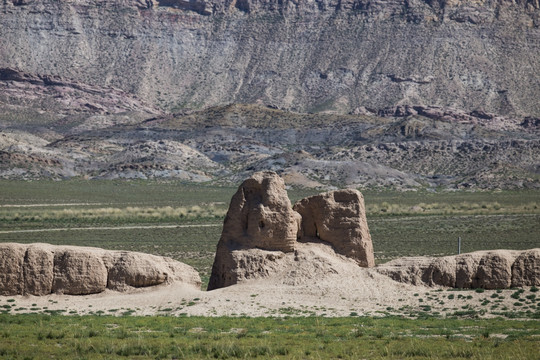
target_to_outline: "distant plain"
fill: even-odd
[[[207,283],[222,223],[235,188],[187,184],[175,181],[121,181],[83,180],[53,181],[48,180],[30,181],[0,180],[0,242],[18,242],[22,243],[43,242],[54,244],[89,246],[111,249],[135,251],[168,256],[194,266],[200,272],[204,287]],[[496,249],[528,249],[540,246],[540,192],[531,190],[511,191],[445,191],[435,192],[423,190],[405,191],[364,191],[368,223],[374,244],[376,263],[382,263],[401,256],[438,256],[456,254],[458,238],[462,239],[461,252]],[[312,189],[289,189],[289,196],[292,202],[318,192]]]
[[[539,337],[537,287],[526,290],[469,291],[431,290],[414,298],[428,305],[377,312],[375,316],[360,316],[354,311],[347,317],[325,317],[310,311],[285,307],[269,317],[206,317],[174,315],[175,304],[159,309],[160,316],[145,317],[135,316],[136,309],[126,308],[89,311],[85,316],[63,310],[58,298],[51,297],[44,307],[38,299],[1,297],[0,332],[0,357],[8,359],[37,359],[71,357],[81,359],[129,359],[262,358],[285,359],[326,358],[405,358],[530,359],[536,357]],[[187,184],[175,181],[102,181],[98,180],[38,181],[0,181],[0,242],[42,242],[138,251],[171,257],[194,266],[201,275],[204,289],[207,285],[215,250],[228,205],[235,188]],[[377,264],[397,257],[417,255],[448,255],[457,253],[457,238],[462,237],[462,252],[502,248],[521,249],[539,247],[540,221],[540,193],[536,191],[434,192],[421,190],[408,192],[388,191],[363,191]],[[453,302],[455,298],[466,304],[443,315],[431,309],[430,304]],[[289,189],[291,201],[315,194],[317,190]],[[497,304],[511,294],[510,300],[521,306],[502,307]],[[179,305],[188,307],[199,302],[197,298]],[[33,309],[23,304],[35,301]]]

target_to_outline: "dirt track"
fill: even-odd
[[[78,231],[85,230],[115,230],[138,229],[150,229],[173,228],[183,228],[206,227],[216,227],[224,225],[220,223],[218,224],[200,224],[178,225],[162,225],[128,226],[104,227],[85,227],[63,228],[41,229],[10,230],[0,231],[0,234],[26,233],[45,232],[66,231],[70,231],[74,230]]]

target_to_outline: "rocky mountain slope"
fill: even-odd
[[[46,86],[51,96],[40,96],[33,101],[29,95],[37,90],[32,84],[23,104],[0,100],[0,177],[29,179],[82,177],[93,178],[172,178],[190,181],[235,184],[255,171],[272,170],[279,172],[289,185],[329,188],[336,186],[413,188],[419,187],[472,188],[538,188],[540,184],[540,120],[536,118],[509,118],[477,113],[469,114],[437,108],[399,108],[376,115],[299,114],[253,105],[231,105],[178,114],[163,114],[149,107],[147,112],[127,110],[117,113],[108,113],[107,105],[48,111],[49,100],[86,104],[84,95],[58,94],[54,86]],[[128,98],[138,106],[144,106],[135,98]],[[19,95],[26,89],[19,83]]]
[[[3,0],[0,4],[0,67],[14,67],[27,73],[57,75],[95,86],[112,86],[137,96],[162,109],[200,108],[229,103],[257,103],[300,112],[330,111],[348,113],[367,108],[377,110],[400,105],[432,106],[515,116],[540,116],[540,35],[540,8],[538,0],[433,1],[429,0],[178,0]]]
[[[540,64],[540,8],[537,0],[448,1],[278,0],[114,0],[5,0],[0,3],[0,178],[168,178],[224,184],[238,183],[256,170],[277,170],[288,184],[315,187],[353,187],[540,188]]]

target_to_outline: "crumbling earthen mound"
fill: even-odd
[[[293,210],[285,189],[284,181],[276,174],[272,172],[261,172],[254,175],[242,183],[233,197],[225,219],[221,237],[217,247],[216,255],[208,288],[210,290],[235,284],[246,276],[245,274],[264,272],[264,268],[258,269],[253,268],[256,263],[260,262],[259,256],[251,257],[246,253],[237,257],[237,253],[250,249],[260,249],[272,251],[287,252],[293,252],[300,223],[300,215]],[[239,260],[247,255],[248,260]]]
[[[298,249],[298,239],[303,243],[327,243],[338,253],[354,259],[358,265],[366,267],[374,266],[373,249],[366,219],[362,194],[355,190],[341,190],[315,196],[301,200],[292,208],[286,192],[283,180],[275,172],[259,172],[243,182],[233,198],[225,220],[221,238],[218,245],[208,289],[211,290],[235,284],[244,280],[256,277],[266,277],[275,272],[278,266],[275,261]]]
[[[294,210],[298,212],[302,218],[300,236],[300,241],[309,242],[315,238],[330,243],[338,253],[344,255],[357,261],[361,267],[371,267],[375,266],[372,242],[367,224],[363,196],[359,191],[350,189],[334,191],[309,197],[298,201],[294,206]]]
[[[397,281],[417,285],[440,286],[459,288],[472,288],[501,289],[513,287],[540,285],[540,248],[522,251],[502,250],[482,251],[438,258],[422,257],[413,257],[397,259],[377,267],[379,272],[388,276]]]
[[[208,289],[211,290],[228,286],[251,279],[275,277],[287,270],[290,274],[284,277],[294,282],[299,278],[319,281],[340,267],[336,265],[344,259],[362,267],[374,267],[373,247],[367,224],[362,194],[355,190],[338,190],[299,200],[292,209],[286,193],[283,180],[274,172],[262,172],[255,174],[241,185],[233,198],[225,220],[222,235],[218,245]],[[418,285],[470,288],[501,289],[516,286],[540,285],[540,248],[524,251],[501,250],[480,252],[437,258],[421,257],[403,258],[392,261],[376,268],[378,272],[400,282]],[[312,246],[324,252],[325,256],[306,256]]]
[[[276,174],[272,172],[261,172],[244,181],[233,197],[225,220],[222,235],[222,242],[238,248],[255,248],[288,252],[293,251],[300,222],[300,216],[293,210],[285,189],[284,181]]]
[[[167,283],[179,282],[194,287],[200,287],[201,281],[199,275],[192,267],[169,258],[140,253],[120,251],[110,251],[97,248],[66,246],[55,246],[47,244],[25,244],[5,243],[0,245],[0,295],[44,295],[55,293],[73,295],[83,295],[103,292],[107,289],[125,291],[129,289],[152,286]]]

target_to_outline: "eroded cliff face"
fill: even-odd
[[[196,108],[225,103],[259,103],[295,111],[332,111],[347,113],[362,107],[376,110],[399,105],[441,106],[468,111],[478,110],[505,115],[540,116],[540,43],[540,8],[538,0],[507,1],[365,0],[118,0],[3,0],[0,4],[0,67],[12,67],[29,73],[57,75],[92,85],[117,87],[163,109]]]

